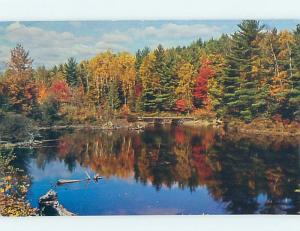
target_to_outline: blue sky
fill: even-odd
[[[66,61],[68,57],[75,57],[78,61],[89,58],[102,51],[109,50],[116,52],[123,51],[136,52],[137,49],[147,46],[151,48],[155,47],[160,43],[166,47],[187,45],[191,42],[201,38],[205,40],[218,37],[223,33],[231,33],[237,30],[237,25],[241,20],[152,20],[144,21],[141,20],[137,21],[70,21],[60,22],[54,21],[40,22],[36,21],[32,22],[0,22],[0,66],[3,66],[7,61],[9,57],[9,52],[17,43],[21,43],[29,52],[34,61],[34,66],[45,65],[49,67],[62,62]],[[286,29],[293,30],[300,20],[261,20],[269,28],[276,27],[280,30]]]

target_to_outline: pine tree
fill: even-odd
[[[135,106],[133,109],[133,105],[131,109],[138,112],[138,111],[142,110],[142,81],[140,73],[140,68],[145,57],[150,53],[150,49],[147,47],[146,47],[142,50],[138,49],[138,50],[136,53],[135,61],[136,77],[135,88],[133,92],[131,92],[135,95],[131,95],[131,98],[134,98]]]
[[[156,69],[155,68],[155,62],[156,58],[155,53],[151,52],[144,58],[139,71],[140,73],[141,80],[142,84],[142,90],[141,103],[143,110],[152,112],[158,110],[158,108],[157,95],[160,90],[160,77],[157,73]]]
[[[88,68],[88,62],[86,61],[82,61],[78,66],[78,78],[80,81],[83,87],[85,93],[87,94],[89,93],[90,85],[90,81],[91,77]]]
[[[256,105],[258,77],[253,67],[255,66],[259,55],[259,48],[256,41],[263,27],[260,25],[259,21],[251,20],[246,20],[237,26],[241,29],[232,36],[232,45],[230,54],[227,57],[227,66],[226,75],[224,78],[224,92],[223,105],[224,105],[222,113],[238,117],[246,121],[250,121],[256,115],[261,102]]]
[[[300,121],[300,24],[298,24],[294,33],[295,42],[293,47],[294,59],[294,64],[297,71],[290,77],[290,91],[288,95],[291,113],[296,120]]]
[[[155,71],[159,77],[160,79],[160,87],[157,93],[156,98],[156,102],[160,111],[168,111],[172,109],[174,102],[174,98],[172,97],[174,92],[174,87],[172,79],[172,74],[171,70],[172,66],[172,60],[168,60],[169,62],[167,66],[166,60],[166,56],[164,48],[160,44],[157,49],[154,52],[156,58],[155,61],[154,65]]]
[[[78,86],[79,81],[78,80],[77,63],[75,59],[76,58],[70,57],[67,62],[64,66],[64,71],[68,85],[72,87]]]

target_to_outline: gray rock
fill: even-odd
[[[59,203],[57,194],[54,190],[50,190],[44,195],[39,198],[39,212],[41,216],[74,216],[75,214],[71,212],[66,209]]]

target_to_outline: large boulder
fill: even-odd
[[[71,216],[75,215],[74,213],[70,212],[67,210],[59,203],[57,194],[54,190],[50,190],[44,195],[39,198],[39,212],[41,216]]]

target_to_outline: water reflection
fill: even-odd
[[[263,139],[259,137],[244,137],[221,133],[212,129],[189,129],[177,126],[166,128],[158,127],[146,129],[143,133],[123,131],[114,132],[84,131],[67,132],[63,134],[51,134],[52,138],[59,139],[45,147],[37,149],[35,153],[36,164],[41,170],[50,163],[58,160],[64,162],[70,172],[74,171],[77,164],[107,178],[133,179],[140,184],[146,185],[151,184],[158,192],[163,188],[179,187],[182,191],[188,189],[191,193],[195,192],[199,186],[206,189],[211,199],[224,207],[224,213],[235,214],[245,214],[262,213],[273,214],[284,213],[295,214],[300,210],[299,197],[294,191],[299,183],[299,157],[297,140],[291,141],[284,139]]]

